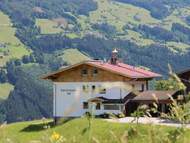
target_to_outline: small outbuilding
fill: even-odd
[[[152,91],[147,91],[141,92],[134,97],[135,98],[130,99],[130,100],[126,105],[125,103],[126,111],[127,111],[126,114],[129,115],[135,111],[140,105],[148,105],[148,107],[153,107],[153,105],[155,102],[158,106],[158,113],[168,113],[170,108],[169,105],[174,102],[174,100],[179,103],[182,103],[184,99],[184,96],[181,91],[160,91],[150,90]],[[157,114],[153,116],[158,116],[158,114]]]

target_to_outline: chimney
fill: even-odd
[[[118,60],[117,53],[118,55],[118,52],[116,48],[112,51],[111,64],[116,65]]]

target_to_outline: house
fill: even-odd
[[[178,77],[179,77],[186,87],[186,93],[187,95],[190,91],[190,69],[186,70],[185,70],[177,73]]]
[[[55,72],[45,75],[42,79],[47,79],[53,81],[53,85],[54,93],[53,99],[54,107],[53,112],[55,119],[62,117],[77,117],[81,116],[85,113],[91,111],[97,115],[109,112],[117,114],[126,110],[124,105],[128,98],[135,97],[131,95],[131,91],[136,91],[141,92],[149,90],[149,81],[153,79],[161,76],[162,75],[147,70],[119,62],[117,55],[117,50],[113,50],[111,58],[108,62],[98,60],[86,61],[66,67]]]

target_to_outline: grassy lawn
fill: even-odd
[[[86,60],[90,59],[88,56],[80,52],[79,50],[75,49],[67,49],[63,51],[62,50],[62,55],[59,56],[62,58],[63,58],[63,60],[67,62],[69,64],[73,64]]]
[[[5,100],[9,95],[10,91],[14,89],[14,86],[8,83],[3,83],[5,84],[0,84],[0,100]]]
[[[45,125],[43,121],[37,121],[25,122],[10,124],[0,128],[0,142],[3,142],[8,139],[14,142],[22,143],[39,142],[39,140],[44,143],[48,143],[47,139],[50,139],[54,131],[64,137],[65,142],[72,143],[72,142],[81,143],[87,143],[91,142],[94,143],[98,142],[103,143],[120,143],[120,139],[124,138],[124,134],[127,130],[129,134],[128,141],[131,143],[146,143],[151,141],[150,137],[154,136],[159,138],[163,134],[167,135],[171,131],[175,130],[175,128],[163,126],[144,125],[138,124],[138,128],[136,124],[127,124],[111,123],[104,121],[100,119],[92,119],[92,125],[90,130],[88,130],[88,122],[86,118],[82,118],[80,119],[76,119],[69,121],[57,126],[52,126],[48,129],[43,128]],[[188,129],[184,135],[184,143],[188,143],[190,136],[190,132]],[[128,130],[135,129],[137,129],[134,133]],[[89,141],[89,137],[93,138],[94,141]],[[153,134],[160,130],[159,134]]]
[[[3,59],[1,56],[0,61],[0,66],[4,66],[6,62],[13,58],[19,58],[19,60],[22,56],[27,55],[31,53],[31,51],[26,48],[15,35],[15,30],[17,30],[13,27],[9,17],[1,12],[0,13],[0,44],[4,45],[6,47],[0,47],[0,55],[3,55]],[[5,53],[7,54],[4,54]]]

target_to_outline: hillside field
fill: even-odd
[[[25,47],[15,35],[16,30],[13,26],[10,19],[7,15],[0,11],[0,48],[0,68],[5,66],[7,64],[5,63],[9,61],[12,59],[20,59],[25,55],[29,55],[32,51]],[[13,85],[12,85],[8,83],[0,83],[0,100],[5,100],[8,96],[11,90],[13,90]]]
[[[120,143],[125,134],[123,134],[127,131],[133,134],[130,130],[136,127],[136,124],[128,124],[110,123],[101,119],[93,119],[91,123],[91,130],[88,130],[88,121],[85,117],[80,119],[76,119],[69,121],[57,126],[53,126],[48,129],[42,128],[48,125],[52,125],[50,120],[44,121],[39,121],[23,122],[6,125],[0,127],[0,142],[9,141],[9,142],[28,143],[48,143],[51,138],[53,133],[55,132],[63,137],[64,142],[71,143],[90,143],[88,142],[97,143]],[[161,134],[166,135],[170,132],[174,131],[175,128],[163,126],[159,126],[145,125],[139,124],[137,130],[134,130],[134,135],[128,138],[128,141],[132,143],[146,143],[151,141],[150,136],[158,135],[153,133],[161,130]],[[187,130],[184,135],[184,143],[188,143],[189,140],[190,130]],[[93,139],[89,141],[89,137]],[[178,142],[182,141],[178,139],[177,143]]]
[[[57,26],[57,23],[52,20],[46,19],[37,19],[36,21],[36,25],[41,28],[41,33],[44,34],[50,34],[59,33],[63,31],[60,27]]]
[[[7,15],[0,11],[0,45],[0,67],[5,66],[6,62],[7,62],[11,59],[17,58],[20,59],[25,55],[29,55],[31,52],[31,50],[27,49],[20,41],[15,35],[15,33],[16,29],[13,26],[10,19]]]
[[[71,64],[75,64],[82,61],[89,60],[90,58],[86,55],[85,54],[80,52],[79,50],[75,49],[66,49],[65,51],[64,49],[60,55],[60,52],[57,53],[59,53],[59,57],[60,57],[66,62],[68,62],[66,63],[73,65]]]
[[[189,26],[186,22],[184,17],[188,16],[190,13],[190,8],[188,7],[178,8],[175,10],[168,16],[161,20],[159,20],[151,16],[150,11],[130,4],[107,0],[96,0],[98,6],[97,10],[90,12],[88,16],[80,15],[76,16],[77,21],[81,28],[79,33],[71,32],[67,32],[66,31],[65,35],[70,38],[82,38],[87,34],[92,33],[99,36],[103,34],[99,31],[92,28],[92,24],[108,23],[116,28],[115,39],[119,39],[128,40],[138,45],[138,46],[145,47],[158,42],[152,39],[144,37],[142,34],[132,29],[133,28],[144,24],[152,27],[155,26],[159,26],[165,29],[170,31],[173,23],[178,23],[184,26],[189,28]],[[57,26],[57,23],[55,21],[47,19],[36,19],[36,25],[41,28],[41,34],[53,34],[58,33],[65,32],[64,30]],[[166,45],[170,50],[176,53],[180,53],[181,52],[185,53],[189,47],[186,43],[178,43],[171,41],[166,44]],[[124,31],[123,28],[127,24],[131,29]]]
[[[10,92],[10,91],[14,89],[14,86],[8,83],[1,83],[0,86],[0,101],[3,100],[5,100],[8,96]]]

